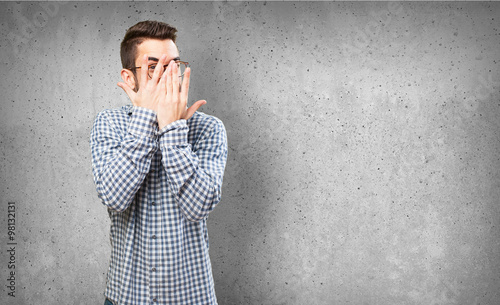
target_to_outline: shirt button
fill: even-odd
[[[156,235],[154,235],[153,234],[152,239],[156,239]]]
[[[153,298],[153,302],[157,302],[157,299],[155,298]]]
[[[153,207],[156,203],[154,201],[150,203],[153,205]]]
[[[154,273],[156,270],[156,268],[154,267],[151,269]]]

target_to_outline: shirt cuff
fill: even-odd
[[[147,108],[134,106],[133,105],[131,119],[128,126],[128,132],[134,135],[141,137],[146,137],[155,138],[158,128],[157,119],[157,115],[155,111]]]
[[[187,121],[184,119],[180,119],[167,125],[158,132],[158,136],[160,137],[160,144],[163,148],[165,146],[180,145],[187,145],[188,143],[187,138],[189,129],[187,125]]]

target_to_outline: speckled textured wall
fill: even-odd
[[[102,304],[109,252],[109,217],[95,194],[88,141],[93,119],[99,111],[128,103],[128,97],[115,85],[120,79],[119,44],[127,28],[144,19],[159,19],[179,28],[178,44],[182,58],[190,62],[193,70],[190,98],[209,101],[201,110],[224,120],[230,147],[221,203],[211,215],[209,225],[213,270],[220,304],[436,304],[498,304],[500,299],[500,173],[500,56],[500,3],[395,3],[270,2],[246,3],[225,2],[169,3],[58,3],[0,3],[1,29],[1,204],[0,304]],[[8,202],[15,202],[15,228],[8,229]],[[11,270],[15,264],[15,298],[8,296]],[[14,232],[15,252],[11,257],[8,231]]]

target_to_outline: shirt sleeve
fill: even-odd
[[[94,179],[98,195],[104,205],[113,210],[121,212],[128,208],[150,169],[151,160],[157,149],[156,132],[157,128],[156,113],[150,109],[134,106],[130,120],[125,131],[120,132],[118,127],[106,112],[102,112],[97,116],[92,129],[90,142],[92,153],[92,163]]]
[[[214,123],[191,148],[187,138],[189,129],[186,120],[181,119],[167,125],[160,132],[160,148],[162,152],[162,163],[167,175],[167,179],[170,190],[175,194],[176,201],[180,209],[188,220],[194,222],[199,221],[207,217],[209,213],[220,202],[223,177],[227,156],[227,140],[226,131],[222,121],[216,119]]]

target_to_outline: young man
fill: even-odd
[[[187,109],[190,68],[180,59],[176,44],[176,29],[162,22],[145,21],[132,26],[127,32],[121,44],[122,76],[123,82],[118,83],[133,103],[114,110],[106,110],[98,114],[95,120],[90,139],[94,179],[98,195],[103,204],[107,206],[111,221],[110,236],[112,249],[105,293],[106,304],[123,305],[162,304],[217,304],[209,256],[209,246],[206,222],[207,216],[220,200],[223,176],[227,155],[227,140],[224,125],[219,119],[195,110],[207,102],[200,100]]]

